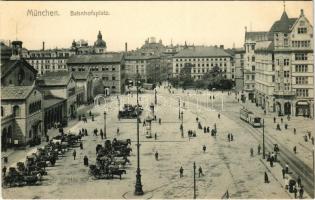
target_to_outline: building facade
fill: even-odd
[[[196,46],[198,47],[187,48],[174,55],[172,61],[173,73],[173,77],[178,77],[185,64],[192,64],[191,74],[194,79],[202,79],[203,75],[208,72],[215,66],[218,66],[224,73],[224,77],[228,79],[232,79],[232,74],[231,55],[225,52],[223,48],[213,47],[200,47]]]
[[[112,93],[123,93],[125,89],[125,78],[126,80],[125,71],[125,66],[124,55],[121,53],[107,53],[103,54],[83,55],[75,55],[70,58],[67,63],[68,67],[71,72],[92,72],[93,76],[94,95],[100,94],[104,94],[108,95]]]
[[[302,9],[299,18],[289,18],[284,10],[280,19],[273,24],[268,34],[268,40],[257,43],[255,51],[257,67],[257,78],[255,87],[256,89],[256,103],[268,112],[275,112],[279,115],[288,115],[314,117],[313,103],[314,94],[313,47],[313,27],[304,14]]]

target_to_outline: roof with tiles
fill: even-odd
[[[273,24],[270,30],[270,32],[282,32],[286,33],[290,32],[290,29],[298,18],[288,18],[287,13],[284,11],[282,14],[281,18]]]
[[[67,71],[57,71],[55,72],[47,72],[42,76],[38,78],[37,82],[39,86],[63,86],[68,84],[71,78],[72,77],[73,77],[71,73]]]
[[[74,79],[79,80],[86,80],[88,77],[90,73],[91,72],[79,71],[75,71],[73,72],[72,73],[72,74],[74,78]]]
[[[37,74],[37,70],[27,62],[23,59],[18,59],[20,60],[10,60],[6,61],[2,66],[1,64],[1,78],[3,78],[5,76],[16,67],[19,66],[27,67],[28,68],[32,71],[35,73],[33,74]]]
[[[210,46],[212,47],[197,47],[185,49],[174,55],[175,58],[188,57],[225,57],[232,56],[223,49],[215,47]]]
[[[1,87],[1,100],[22,100],[26,99],[33,90],[34,89],[34,85],[30,86],[9,86]]]
[[[245,35],[245,40],[250,40],[254,41],[263,40],[267,40],[268,34],[268,32],[264,31],[257,31],[255,32],[246,32]]]
[[[123,59],[123,54],[121,53],[107,53],[103,54],[99,54],[81,55],[74,55],[72,56],[68,59],[67,64],[85,64],[90,63],[88,64],[94,63],[92,64],[101,63],[117,63],[122,61]]]

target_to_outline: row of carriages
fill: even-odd
[[[128,158],[132,150],[131,145],[131,139],[121,140],[117,140],[115,137],[112,141],[106,140],[103,145],[99,144],[96,147],[96,163],[93,165],[89,165],[89,174],[96,179],[113,179],[114,177],[118,177],[121,179],[122,175],[127,173],[125,169],[127,164],[130,164],[130,160]]]
[[[11,166],[8,170],[8,173],[4,176],[3,181],[3,187],[11,187],[24,186],[37,185],[42,183],[42,177],[48,174],[46,168],[49,167],[54,167],[57,160],[62,158],[67,151],[71,148],[77,147],[79,142],[81,141],[81,135],[77,135],[69,133],[70,134],[65,134],[59,135],[51,139],[48,144],[41,148],[38,148],[36,152],[31,154],[30,156],[26,156],[25,162],[18,162],[15,168]]]

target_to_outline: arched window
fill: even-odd
[[[13,108],[13,112],[14,116],[20,116],[21,112],[20,114],[20,107],[17,105],[16,104]]]
[[[3,117],[5,115],[4,108],[5,107],[1,106],[1,116]]]

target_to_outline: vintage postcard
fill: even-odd
[[[314,25],[312,1],[125,1],[43,1],[1,1],[0,5],[1,127],[1,198],[6,199],[293,199],[314,199],[314,46],[313,35]]]

